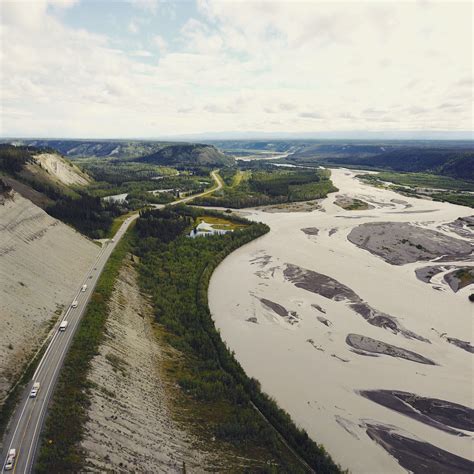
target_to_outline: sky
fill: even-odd
[[[257,134],[351,134],[356,136],[365,132],[414,133],[421,131],[473,132],[473,6],[472,2],[391,1],[303,2],[199,0],[193,1],[127,0],[121,2],[93,0],[1,0],[0,43],[0,135],[4,137],[147,138],[212,133],[229,137],[250,132]]]

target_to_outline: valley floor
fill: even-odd
[[[321,208],[310,212],[268,212],[246,209],[245,217],[270,225],[271,232],[230,254],[213,273],[209,289],[209,304],[217,328],[249,376],[259,379],[264,391],[274,398],[313,439],[323,444],[335,461],[354,473],[395,473],[413,470],[420,472],[469,472],[473,471],[472,380],[472,326],[473,304],[467,300],[473,286],[466,286],[455,292],[444,276],[456,269],[472,269],[473,232],[463,219],[472,214],[472,209],[451,204],[411,198],[364,184],[354,177],[357,172],[336,168],[331,177],[341,196],[368,204],[353,210],[345,210],[335,204],[337,196],[333,194],[321,202]],[[440,265],[432,276],[418,279],[415,270]]]

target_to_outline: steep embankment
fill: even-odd
[[[0,313],[0,403],[24,366],[30,359],[34,350],[44,339],[51,321],[55,315],[60,315],[70,302],[81,282],[82,276],[92,264],[99,250],[97,246],[61,222],[51,217],[33,203],[14,192],[11,199],[7,199],[0,207],[0,293],[1,308]]]
[[[85,468],[89,471],[100,471],[181,472],[184,462],[188,469],[201,469],[209,463],[209,455],[205,455],[200,449],[195,447],[196,441],[173,423],[168,405],[169,389],[167,389],[159,370],[165,356],[156,338],[152,307],[144,298],[138,286],[136,271],[129,260],[122,266],[109,303],[109,314],[105,328],[105,337],[98,354],[93,360],[89,380],[91,384],[91,402],[80,452],[85,452]]]
[[[65,185],[75,185],[84,186],[90,183],[90,178],[76,166],[56,153],[42,153],[37,155],[33,155],[34,162],[58,181]]]

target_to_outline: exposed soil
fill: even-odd
[[[58,318],[69,305],[82,282],[82,278],[98,255],[99,247],[66,225],[51,217],[31,202],[14,192],[12,199],[6,201],[0,208],[0,373],[0,404],[7,391],[17,378],[23,368],[44,340],[53,321]]]
[[[468,242],[448,236],[439,232],[402,222],[376,222],[359,225],[348,234],[348,240],[359,247],[381,257],[387,262],[394,265],[401,265],[422,260],[430,260],[441,257],[450,260],[465,259],[473,252],[472,246]]]
[[[346,338],[346,343],[358,351],[357,353],[361,355],[366,355],[361,353],[361,351],[364,353],[379,354],[408,360],[414,362],[430,365],[437,365],[433,361],[412,351],[401,348],[366,336],[355,334],[349,334]]]
[[[182,472],[184,463],[192,472],[203,471],[212,457],[197,446],[197,440],[173,421],[166,384],[160,375],[159,369],[163,356],[154,331],[153,314],[151,306],[141,294],[136,281],[137,275],[129,260],[124,264],[117,279],[109,307],[110,311],[105,330],[106,337],[93,361],[89,380],[91,384],[91,400],[82,448],[84,449],[87,472]]]
[[[86,185],[89,183],[90,179],[73,164],[65,160],[59,155],[55,153],[43,153],[33,156],[34,161],[50,174],[57,178],[62,183],[66,185]]]
[[[317,236],[319,233],[319,229],[315,227],[310,227],[306,228],[302,228],[301,231],[305,233],[307,235],[313,236]]]
[[[272,213],[278,213],[285,212],[289,213],[298,212],[311,212],[315,210],[320,210],[321,206],[319,200],[313,201],[295,202],[289,203],[285,203],[279,204],[260,207],[256,208],[257,209],[265,212]]]
[[[435,473],[464,474],[471,474],[474,470],[474,463],[467,459],[463,458],[423,441],[412,438],[400,433],[396,428],[379,424],[367,424],[366,431],[369,437],[375,441],[396,458],[401,466],[410,471],[416,474],[431,474]]]
[[[448,284],[454,292],[456,292],[465,287],[474,284],[474,267],[461,267],[448,273],[444,277],[444,279]]]
[[[305,269],[292,264],[286,264],[284,272],[284,276],[286,280],[291,282],[297,287],[336,301],[346,301],[353,310],[364,318],[369,324],[389,330],[395,333],[400,333],[406,337],[421,340],[425,342],[429,342],[428,340],[402,327],[396,318],[380,311],[372,307],[366,302],[361,299],[354,291],[345,285],[330,277],[311,270]]]
[[[474,410],[462,405],[448,401],[432,398],[424,397],[408,392],[392,390],[363,390],[358,393],[364,397],[374,402],[396,411],[421,422],[450,433],[460,436],[466,436],[461,432],[456,430],[474,431]]]
[[[348,196],[342,195],[338,195],[333,203],[345,210],[354,210],[352,211],[365,210],[374,209],[374,206],[362,200]]]
[[[288,323],[292,325],[299,322],[299,317],[295,311],[289,311],[281,305],[270,300],[264,298],[260,298],[261,303],[266,307],[273,311],[282,318]]]

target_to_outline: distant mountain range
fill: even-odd
[[[283,152],[287,154],[286,161],[295,164],[322,164],[330,166],[347,166],[380,169],[388,169],[396,171],[427,172],[470,180],[474,180],[474,142],[469,140],[312,140],[280,139],[261,140],[215,140],[208,144],[131,140],[87,140],[11,139],[10,143],[20,144],[55,150],[71,159],[82,157],[93,157],[114,160],[125,160],[177,167],[196,166],[231,166],[235,164],[235,157],[262,152]]]

